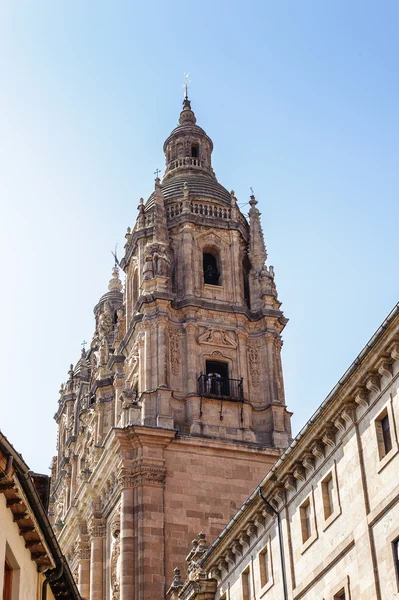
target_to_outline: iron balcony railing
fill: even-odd
[[[243,384],[243,379],[235,379],[227,378],[216,375],[207,375],[201,373],[198,379],[198,391],[200,396],[210,397],[240,401],[244,401]]]

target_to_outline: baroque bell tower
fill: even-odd
[[[58,426],[58,455],[53,459],[51,515],[62,547],[69,561],[83,597],[92,600],[133,600],[164,598],[175,567],[182,567],[189,542],[202,529],[209,539],[215,538],[290,441],[290,415],[285,406],[281,356],[281,333],[286,323],[278,301],[273,268],[266,265],[267,256],[256,198],[250,197],[249,221],[240,211],[234,192],[228,192],[217,180],[212,167],[213,142],[199,125],[186,95],[178,124],[163,144],[167,164],[162,180],[156,177],[154,190],[146,202],[141,198],[136,223],[126,234],[125,254],[120,265],[126,276],[124,294],[116,266],[108,290],[95,306],[96,328],[90,348],[70,370],[68,383],[62,387],[56,418]]]

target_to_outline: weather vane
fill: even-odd
[[[188,97],[188,89],[191,83],[191,80],[189,80],[190,73],[184,73],[184,82],[182,88],[184,91],[184,98],[187,99]]]
[[[252,187],[250,187],[250,190],[253,197],[254,195],[254,191]]]
[[[113,255],[115,263],[115,268],[116,266],[120,267],[120,263],[117,256],[117,243],[115,246],[115,251],[111,251],[112,256]]]

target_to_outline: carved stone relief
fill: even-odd
[[[180,339],[181,337],[180,332],[172,328],[169,328],[169,336],[170,356],[171,370],[174,375],[178,375],[180,371],[181,357],[181,346]]]
[[[237,344],[234,339],[229,336],[225,329],[217,328],[209,328],[198,337],[198,343],[200,344],[231,348],[236,348]]]
[[[247,344],[248,360],[251,379],[252,384],[254,387],[258,387],[260,383],[260,343],[256,340],[250,340]]]

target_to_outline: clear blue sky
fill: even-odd
[[[398,300],[398,181],[399,3],[392,1],[248,1],[156,2],[73,0],[66,2],[20,0],[0,3],[0,236],[1,276],[0,313],[2,322],[0,427],[34,470],[46,471],[55,450],[55,414],[60,383],[66,380],[69,363],[78,360],[82,339],[91,340],[94,325],[92,309],[106,289],[112,266],[111,250],[117,242],[122,249],[126,228],[134,224],[139,196],[148,197],[153,187],[153,171],[164,164],[162,143],[178,120],[183,72],[191,71],[191,98],[199,123],[214,140],[214,167],[220,183],[235,191],[240,203],[246,202],[252,185],[259,200],[270,263],[275,266],[278,291],[287,318],[283,353],[286,393],[295,432],[305,423]]]

